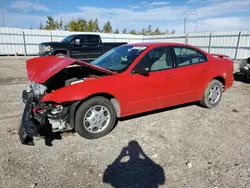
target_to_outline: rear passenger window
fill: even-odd
[[[197,50],[185,47],[174,47],[174,52],[176,56],[176,62],[178,67],[180,67],[188,65],[195,64],[207,61],[207,57],[202,53],[197,51]]]
[[[80,43],[83,44],[85,43],[85,36],[80,36]]]
[[[99,36],[95,35],[87,35],[85,41],[86,39],[86,43],[92,43],[97,44],[95,43],[100,43]]]

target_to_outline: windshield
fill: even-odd
[[[76,35],[71,35],[66,37],[60,42],[63,43],[70,43],[71,41],[75,36]]]
[[[96,65],[103,68],[108,69],[112,71],[118,72],[122,72],[126,70],[133,62],[147,47],[143,46],[139,46],[125,45],[127,46],[122,46],[112,49],[98,58],[91,62],[91,64]]]

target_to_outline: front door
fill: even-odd
[[[173,88],[173,83],[171,79],[173,72],[171,69],[172,67],[172,62],[170,57],[169,48],[167,47],[159,47],[154,49],[153,49],[146,54],[138,63],[133,70],[132,73],[129,77],[128,83],[130,83],[130,87],[129,91],[126,91],[127,104],[127,108],[125,113],[138,113],[156,109],[165,106],[170,103],[171,99],[164,96],[170,92],[172,86]],[[145,68],[150,68],[150,72],[146,75],[136,73],[136,70],[140,69]],[[164,97],[164,101],[162,100]]]
[[[84,49],[84,43],[85,39],[84,35],[76,35],[76,37],[72,40],[70,46],[71,44],[71,57],[77,59],[82,59],[84,56],[84,52],[83,47]]]

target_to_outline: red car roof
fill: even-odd
[[[194,48],[199,50],[206,54],[209,54],[203,50],[191,45],[186,44],[182,43],[178,43],[166,42],[146,42],[144,43],[135,43],[125,44],[129,46],[129,45],[136,46],[143,46],[152,48],[160,46],[184,46]]]
[[[190,46],[182,43],[178,43],[164,42],[146,42],[144,43],[134,43],[126,44],[126,45],[141,46],[153,47],[154,46],[163,46],[161,45],[166,46],[174,45],[183,46]]]

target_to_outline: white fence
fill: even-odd
[[[189,33],[186,35],[172,35],[150,36],[135,35],[123,34],[108,34],[100,33],[103,42],[126,42],[130,43],[143,42],[174,42],[191,44],[211,53],[216,53],[228,55],[234,59],[242,59],[250,56],[250,31],[232,31],[228,32],[216,32],[210,33],[206,32],[200,33]],[[0,55],[12,55],[16,53],[20,55],[37,55],[38,51],[38,44],[42,42],[56,41],[60,41],[66,36],[80,32],[56,31],[37,30],[31,29],[9,28],[0,27]]]

